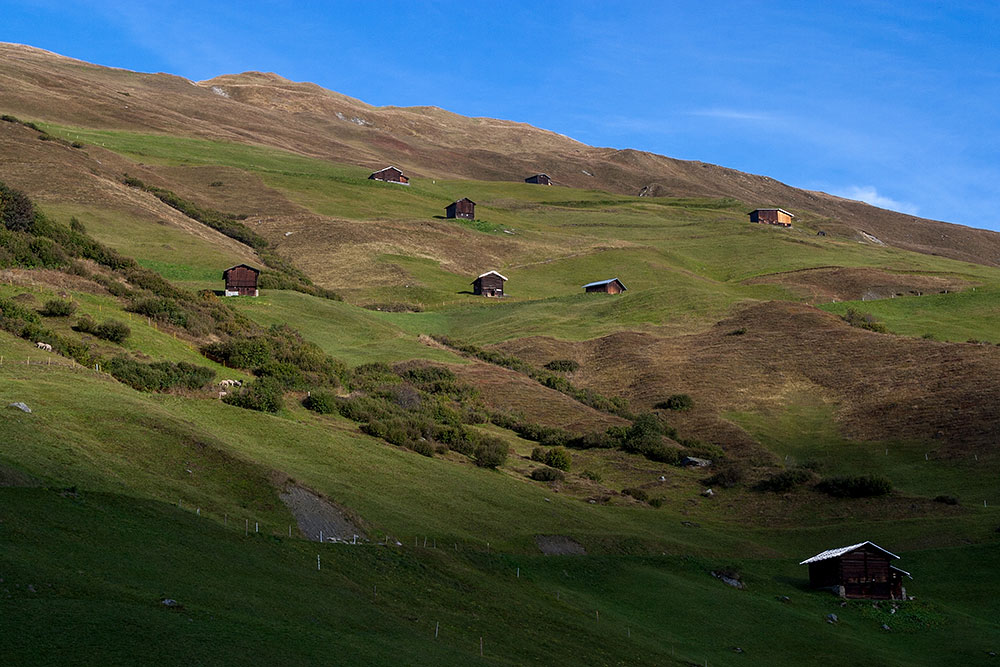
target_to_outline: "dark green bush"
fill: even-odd
[[[130,328],[123,322],[115,320],[108,320],[97,326],[93,333],[98,337],[108,341],[119,344],[123,342],[130,336],[131,332]]]
[[[677,411],[685,411],[693,408],[693,400],[689,394],[675,394],[670,396],[664,401],[657,403],[654,407],[658,409],[663,409]]]
[[[641,502],[647,502],[649,498],[648,492],[643,489],[639,488],[632,487],[623,489],[622,492],[624,495],[628,495]]]
[[[332,414],[338,412],[337,396],[332,392],[326,391],[315,391],[310,393],[303,402],[304,407],[321,414]]]
[[[886,495],[892,492],[892,486],[889,480],[880,476],[871,475],[867,476],[846,476],[825,478],[816,485],[816,489],[835,497],[846,497],[850,498],[871,497]]]
[[[755,489],[761,491],[780,493],[788,492],[797,487],[813,479],[813,474],[809,469],[797,468],[795,469],[785,470],[772,475],[762,480],[755,485]]]
[[[560,481],[564,479],[565,475],[561,470],[549,467],[540,467],[531,471],[530,478],[536,481],[541,481],[545,482],[554,481]]]
[[[250,384],[243,387],[238,391],[223,397],[223,401],[231,405],[247,409],[273,413],[283,409],[283,389],[280,383],[272,378],[263,377]]]
[[[508,454],[508,445],[504,440],[491,436],[483,436],[478,443],[474,452],[473,459],[476,465],[480,467],[491,468],[496,468],[502,465],[506,462]]]
[[[287,390],[305,390],[310,386],[304,373],[296,366],[287,362],[270,361],[259,367],[254,370],[254,374],[260,377],[268,377],[273,379],[280,383],[283,388]]]
[[[934,498],[934,501],[940,503],[950,505],[959,505],[959,501],[957,497],[948,495],[939,495]]]
[[[71,300],[53,299],[46,302],[41,312],[46,316],[54,317],[71,316],[77,309],[77,304]]]
[[[544,463],[549,466],[555,468],[565,471],[569,471],[572,463],[572,458],[569,452],[564,447],[556,447],[546,451]]]
[[[702,480],[702,483],[712,487],[717,486],[723,488],[732,488],[742,483],[745,476],[745,472],[742,466],[735,463],[730,463],[723,466],[712,475]]]
[[[9,231],[33,233],[35,225],[35,211],[32,201],[23,192],[8,187],[0,182],[0,221]]]
[[[577,371],[580,367],[579,363],[573,360],[553,360],[545,364],[544,368],[553,371],[571,373]]]

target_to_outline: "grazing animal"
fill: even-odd
[[[50,344],[39,341],[40,342],[36,342],[36,347],[39,349],[50,352],[54,349],[52,347]]]
[[[227,379],[219,382],[219,385],[223,387],[239,387],[243,384],[241,381],[233,379]]]

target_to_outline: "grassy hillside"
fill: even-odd
[[[196,364],[216,372],[213,382],[154,393],[134,390],[102,371],[35,347],[31,329],[0,320],[0,405],[25,401],[33,413],[3,407],[0,421],[0,567],[0,650],[20,663],[180,661],[214,664],[251,661],[465,664],[477,658],[500,664],[856,664],[974,664],[1000,645],[991,590],[996,577],[1000,347],[963,341],[1000,342],[1000,269],[858,240],[842,223],[819,210],[799,210],[792,230],[749,225],[745,215],[755,202],[719,197],[633,197],[600,190],[417,176],[409,188],[369,181],[365,169],[279,148],[206,138],[46,124],[40,127],[81,147],[52,143],[53,168],[30,174],[13,168],[50,219],[106,245],[169,281],[169,286],[108,259],[55,258],[42,268],[0,255],[0,298],[34,317],[51,298],[76,302],[74,317],[36,316],[52,334],[86,347],[91,360]],[[800,560],[821,550],[869,539],[903,555],[915,599],[892,610],[808,590]],[[121,181],[127,172],[198,207],[228,214],[341,300],[266,288],[259,298],[216,299],[225,266],[260,259],[253,250]],[[424,430],[400,447],[372,434],[372,421],[305,409],[314,396],[424,412],[509,451],[497,470],[476,466],[477,452],[445,446],[443,431]],[[376,544],[349,546],[308,542],[281,493],[303,487],[346,512]],[[605,445],[571,450],[565,478],[543,483],[529,478],[546,428]],[[276,377],[284,403],[268,413],[220,401],[220,378],[261,386]],[[860,475],[885,477],[893,492],[868,498],[835,498],[820,491],[820,479]],[[132,334],[119,345],[73,327],[80,315],[126,322]],[[503,301],[474,297],[469,282],[490,268],[510,277]],[[399,378],[433,363],[445,387],[421,393]],[[478,202],[477,221],[444,220],[444,205],[464,195]],[[564,537],[588,556],[540,555],[539,535]],[[629,287],[624,295],[584,294],[580,285],[615,276]],[[783,472],[801,472],[805,481],[777,493],[756,485]],[[656,449],[634,447],[632,431],[652,419]],[[11,235],[9,244],[42,255],[54,242]],[[748,588],[738,592],[711,575],[712,570],[738,573]],[[676,465],[684,453],[713,459],[705,469]],[[222,363],[261,353],[256,344],[272,346],[265,361]],[[683,411],[662,406],[671,394],[691,399]],[[184,609],[165,609],[161,597],[178,599]],[[402,429],[399,411],[380,419]]]

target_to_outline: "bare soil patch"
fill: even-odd
[[[366,533],[360,526],[360,521],[351,516],[349,512],[317,494],[301,486],[292,484],[278,495],[295,517],[299,531],[310,540],[319,541],[321,533],[325,542],[332,538],[349,541],[356,537],[360,539],[367,539]]]
[[[786,287],[811,303],[851,300],[869,300],[935,293],[958,291],[971,287],[973,283],[951,276],[893,273],[877,269],[858,267],[823,267],[761,276],[745,281],[745,284],[774,284]]]
[[[555,535],[536,535],[535,540],[538,547],[544,555],[586,555],[586,550],[580,543],[567,536]]]

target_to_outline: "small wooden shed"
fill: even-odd
[[[617,278],[606,280],[589,283],[583,286],[586,292],[597,292],[613,294],[618,294],[627,290],[624,284]]]
[[[477,277],[473,282],[473,293],[477,295],[491,297],[504,297],[504,283],[509,279],[495,271],[490,271]]]
[[[225,296],[251,296],[255,297],[259,296],[258,283],[260,270],[246,264],[241,264],[226,269],[223,273],[223,278],[225,282]]]
[[[374,180],[409,185],[408,179],[399,168],[390,165],[378,171],[373,172],[368,178]]]
[[[446,218],[454,218],[475,219],[475,202],[467,198],[462,198],[449,205],[446,209]]]
[[[749,214],[751,223],[768,224],[789,227],[792,225],[792,220],[795,216],[789,212],[779,208],[768,208],[766,209],[756,209]]]
[[[552,185],[552,182],[549,176],[543,173],[539,173],[541,174],[536,174],[525,179],[525,183],[544,185]]]
[[[868,541],[822,552],[800,563],[809,565],[810,585],[815,588],[834,590],[839,596],[849,598],[888,599],[905,599],[906,595],[902,577],[911,577],[909,573],[893,565],[892,562],[900,557]]]

